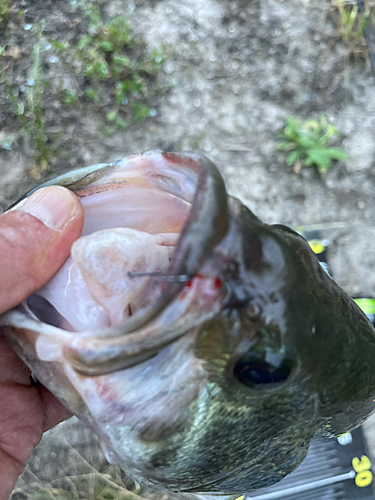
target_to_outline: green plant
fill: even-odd
[[[11,85],[9,81],[2,65],[0,63],[0,76],[5,88],[5,93],[8,99],[12,103],[13,112],[26,132],[28,132],[28,123],[26,118],[24,115],[24,105],[22,101],[18,100],[17,96],[14,93]]]
[[[338,10],[340,18],[340,33],[342,38],[346,43],[359,41],[363,37],[365,28],[369,21],[370,17],[370,10],[366,9],[364,13],[360,13],[357,3],[349,4],[343,0],[334,0],[334,4]]]
[[[132,108],[133,106],[134,119],[135,121],[139,121],[149,116],[152,111],[153,110],[149,107],[144,105],[138,101],[134,101]]]
[[[156,115],[156,110],[149,106],[149,100],[158,93],[157,78],[164,56],[164,48],[147,51],[144,42],[133,34],[128,17],[120,16],[106,19],[102,0],[73,0],[68,3],[80,22],[76,37],[71,31],[56,30],[60,38],[46,37],[41,23],[28,24],[24,34],[25,40],[22,51],[16,44],[2,42],[0,49],[0,99],[5,118],[0,137],[0,148],[7,150],[19,147],[19,137],[27,137],[27,142],[34,150],[34,165],[31,170],[31,175],[38,178],[51,162],[56,162],[63,154],[67,155],[76,143],[77,133],[72,141],[65,140],[69,134],[61,117],[78,118],[78,126],[84,126],[75,110],[84,108],[86,112],[96,117],[101,131],[106,135],[126,129],[131,123]],[[12,35],[20,29],[20,20],[16,19],[12,0],[0,0],[0,33],[5,33],[3,21],[12,9],[10,21],[5,28],[11,34],[10,40],[18,39]],[[57,98],[62,106],[75,108],[70,113],[67,109],[61,114]],[[66,82],[72,82],[73,87],[66,88]],[[63,149],[64,144],[69,144],[68,151]],[[20,68],[26,68],[26,74],[20,72]],[[18,16],[24,15],[24,11],[17,11]]]
[[[78,97],[73,91],[67,90],[65,88],[64,103],[65,105],[70,106],[77,102],[78,98]]]
[[[10,0],[0,0],[0,25],[2,24],[6,24],[10,18],[11,14]]]
[[[303,165],[310,166],[315,166],[320,175],[325,174],[330,167],[333,160],[347,160],[348,156],[343,149],[328,146],[340,133],[333,124],[328,122],[326,118],[322,117],[318,120],[310,120],[303,122],[298,121],[292,117],[286,117],[286,126],[283,132],[279,133],[280,142],[276,145],[278,149],[288,152],[286,160],[287,165],[292,166],[294,171],[299,173]]]
[[[40,77],[40,35],[37,42],[34,46],[34,51],[33,64],[31,72],[31,83],[34,83],[28,86],[27,96],[29,111],[29,132],[36,145],[39,156],[40,172],[45,169],[50,158],[50,153],[47,147],[47,138],[45,134],[42,101],[42,83]]]
[[[96,103],[99,102],[99,96],[97,92],[93,89],[92,88],[88,88],[87,90],[86,88],[85,94],[89,99]]]
[[[115,16],[105,23],[97,2],[88,2],[85,10],[88,21],[87,31],[80,38],[69,43],[56,40],[51,42],[52,47],[58,52],[62,58],[73,60],[76,73],[81,79],[83,85],[90,85],[82,92],[85,98],[97,104],[105,110],[105,115],[108,125],[105,129],[105,134],[112,133],[117,127],[125,129],[130,120],[138,121],[153,114],[154,110],[146,105],[144,101],[152,94],[149,83],[160,69],[164,56],[164,47],[159,50],[154,49],[147,57],[142,57],[143,45],[133,34],[128,18],[120,16]],[[68,105],[72,104],[72,96],[66,93],[63,103]],[[114,109],[113,99],[117,105]]]
[[[108,122],[112,122],[114,123],[121,128],[125,129],[128,125],[128,123],[120,117],[118,116],[118,112],[115,110],[111,110],[113,111],[108,112],[106,117]]]
[[[45,132],[45,122],[43,114],[43,109],[42,98],[44,86],[40,73],[40,50],[41,36],[44,28],[43,23],[38,26],[36,33],[36,39],[33,50],[33,62],[32,67],[27,79],[26,99],[14,93],[11,85],[3,67],[0,64],[0,77],[4,85],[7,98],[11,102],[14,115],[16,116],[22,129],[30,139],[30,144],[35,145],[36,153],[35,158],[35,163],[31,170],[32,177],[38,178],[46,168],[50,160],[57,150],[58,134],[48,137]],[[0,49],[0,58],[2,53]]]

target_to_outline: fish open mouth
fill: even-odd
[[[28,299],[25,305],[34,317],[67,333],[63,353],[77,370],[89,374],[105,373],[126,367],[150,356],[217,311],[220,302],[221,284],[217,277],[200,275],[200,269],[226,234],[229,226],[229,213],[224,182],[217,168],[206,158],[194,153],[164,153],[153,152],[113,163],[76,171],[74,179],[71,175],[62,176],[52,182],[71,188],[81,200],[85,216],[82,236],[73,245],[69,259],[51,281]]]

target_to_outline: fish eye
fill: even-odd
[[[249,387],[255,387],[281,383],[287,379],[291,371],[291,364],[286,360],[282,360],[281,363],[276,366],[268,362],[257,357],[249,357],[247,356],[237,361],[234,367],[234,375],[241,383]]]

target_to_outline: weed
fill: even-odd
[[[66,106],[71,106],[78,101],[78,97],[75,92],[68,90],[65,89],[64,101],[63,101]]]
[[[38,178],[45,169],[48,163],[57,149],[57,144],[58,136],[53,137],[47,137],[45,131],[45,123],[43,113],[42,97],[43,93],[43,83],[40,76],[40,47],[41,35],[44,27],[42,22],[36,31],[36,42],[33,49],[33,62],[31,70],[27,79],[26,100],[15,94],[2,66],[0,64],[0,77],[5,87],[5,92],[12,105],[13,113],[17,118],[22,128],[36,149],[35,163],[31,173],[33,177]]]
[[[24,103],[18,99],[18,98],[14,93],[11,85],[1,64],[0,66],[0,76],[3,83],[5,87],[5,92],[8,99],[12,103],[13,112],[18,119],[21,125],[28,134],[29,131],[28,122],[24,114]]]
[[[9,20],[10,19],[12,10],[10,4],[10,0],[0,0],[0,27],[2,24],[6,24]]]
[[[342,149],[328,146],[340,133],[333,124],[328,122],[326,118],[322,117],[318,120],[309,120],[302,123],[292,117],[287,117],[285,130],[279,134],[280,141],[277,146],[278,149],[288,152],[286,160],[287,165],[292,166],[295,173],[299,173],[303,165],[315,166],[320,175],[326,174],[331,165],[333,160],[347,160],[348,156]]]
[[[42,101],[42,83],[40,77],[40,34],[37,42],[34,46],[33,64],[27,92],[27,98],[29,110],[29,134],[34,141],[39,155],[38,161],[39,165],[37,168],[41,173],[47,166],[50,156],[47,145],[47,138],[45,134]]]
[[[28,38],[25,47],[32,45],[31,54],[15,45],[8,44],[0,48],[0,85],[4,91],[0,104],[5,106],[7,121],[0,135],[0,148],[8,150],[17,147],[18,138],[27,136],[28,142],[35,149],[34,164],[30,173],[38,179],[48,164],[64,154],[62,147],[71,131],[65,132],[58,114],[59,105],[85,110],[99,116],[98,123],[102,123],[102,131],[106,136],[125,129],[132,123],[156,115],[156,110],[148,105],[148,100],[157,93],[156,78],[164,57],[164,48],[146,54],[144,41],[134,36],[127,17],[116,16],[105,21],[100,6],[103,0],[76,0],[72,8],[80,22],[79,35],[72,37],[71,31],[62,34],[60,39],[47,39],[43,33],[43,25],[36,22],[23,35]],[[0,0],[0,32],[3,27],[2,22],[10,16],[10,0]],[[27,74],[21,74],[25,81],[20,84],[19,79],[13,77],[21,67],[27,67]],[[20,29],[13,14],[7,29],[14,30]],[[63,115],[77,118],[77,114],[73,112]],[[55,132],[60,125],[61,132]],[[23,15],[23,11],[19,11],[17,15]],[[70,82],[65,89],[65,81]],[[49,70],[53,64],[55,70]]]
[[[56,40],[51,42],[53,47],[64,60],[74,60],[74,66],[82,87],[89,85],[82,94],[93,103],[100,103],[102,108],[110,108],[105,114],[108,125],[105,130],[106,134],[110,131],[114,131],[117,127],[126,128],[129,120],[139,121],[144,118],[152,116],[155,111],[150,107],[144,104],[145,99],[152,95],[147,82],[154,77],[159,70],[163,61],[164,50],[154,50],[147,58],[141,58],[139,53],[142,43],[134,36],[128,19],[118,16],[111,18],[106,24],[103,20],[100,10],[96,3],[92,2],[86,5],[86,16],[88,20],[88,30],[78,39],[69,43]],[[64,104],[73,105],[71,94],[65,94]],[[115,110],[113,106],[113,99],[117,105]]]
[[[99,102],[99,96],[97,92],[94,89],[90,88],[85,91],[85,95],[91,100],[94,102]]]
[[[127,128],[128,124],[128,123],[119,116],[117,110],[113,110],[108,113],[107,114],[106,119],[107,117],[108,122],[112,122],[117,126],[123,129]]]
[[[364,30],[370,19],[370,10],[366,9],[364,13],[359,12],[358,4],[349,4],[343,0],[335,0],[334,4],[337,8],[340,16],[340,34],[342,38],[346,43],[355,42],[361,39],[364,34]]]
[[[133,106],[134,119],[135,121],[139,121],[146,117],[150,116],[150,114],[152,111],[152,109],[148,107],[143,105],[138,101],[134,101]]]

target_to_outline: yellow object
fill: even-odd
[[[359,487],[365,487],[371,484],[373,476],[370,470],[371,465],[370,461],[367,456],[363,455],[360,460],[358,457],[354,457],[352,461],[352,465],[356,473],[357,473],[355,479],[355,484]]]
[[[353,300],[356,302],[356,303],[362,310],[365,314],[375,314],[375,299],[369,298],[358,298]]]
[[[315,254],[320,254],[324,252],[325,248],[321,241],[319,240],[313,239],[315,240],[311,240],[308,242],[311,248]]]
[[[356,475],[355,480],[355,484],[359,487],[364,487],[369,486],[372,482],[372,478],[373,476],[371,471],[367,470],[368,471],[364,471]]]

